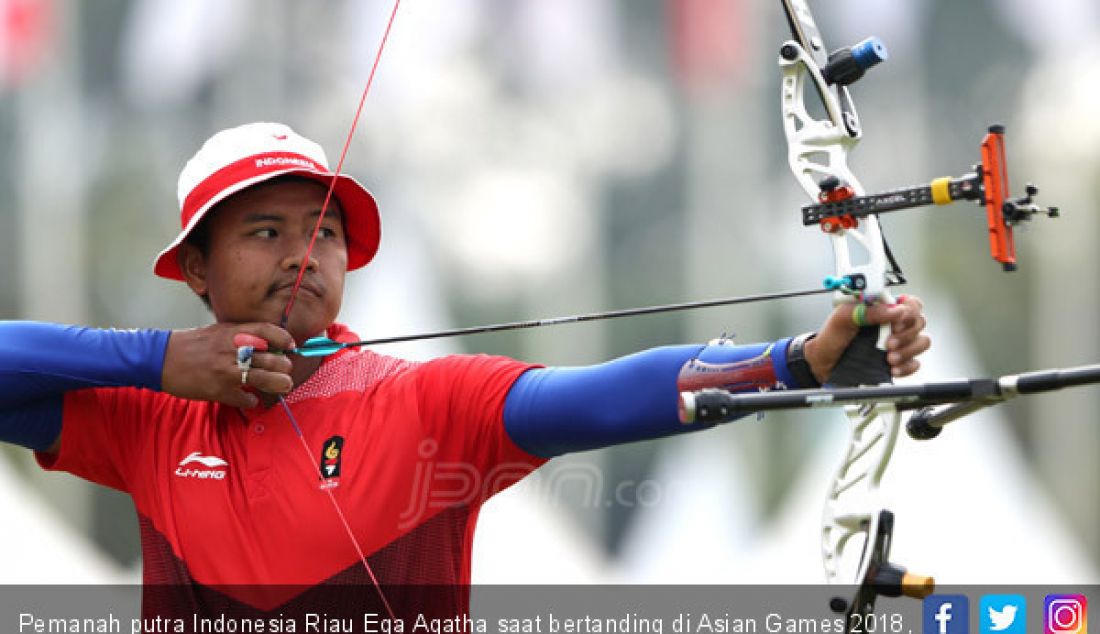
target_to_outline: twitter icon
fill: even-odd
[[[1026,600],[1024,596],[1011,594],[996,594],[994,595],[984,595],[980,601],[979,613],[981,634],[1026,634]]]

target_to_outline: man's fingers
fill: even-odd
[[[266,340],[258,336],[247,333],[240,332],[233,335],[233,345],[237,347],[242,347],[246,346],[251,347],[257,351],[265,351],[269,349],[269,344]]]
[[[247,385],[265,393],[274,394],[287,394],[293,389],[293,382],[290,376],[286,373],[274,372],[258,368],[254,368],[248,373],[247,380]]]
[[[291,359],[278,352],[294,348],[294,340],[288,332],[272,324],[258,323],[241,324],[217,324],[203,328],[175,331],[170,336],[162,371],[162,388],[165,392],[185,399],[215,401],[234,407],[251,408],[259,405],[258,395],[241,389],[245,387],[272,394],[286,394],[293,388]]]
[[[286,355],[261,352],[254,352],[251,367],[254,369],[261,369],[288,375],[292,372],[293,363]]]
[[[913,358],[927,351],[931,345],[930,337],[926,335],[921,335],[899,347],[891,348],[887,356],[887,360],[893,365],[901,363],[910,358]]]
[[[921,332],[926,325],[926,320],[915,304],[903,304],[889,305],[881,304],[868,307],[865,314],[865,320],[868,325],[876,325],[889,324],[891,331],[891,337],[889,346],[892,348],[909,340]]]
[[[239,359],[234,359],[235,381],[237,387],[221,401],[240,407],[254,407],[258,402],[256,395],[241,389],[243,385],[268,394],[288,394],[293,388],[293,380],[290,375],[293,365],[287,355],[265,351],[272,350],[279,351],[293,349],[296,343],[287,331],[272,324],[260,323],[242,324],[232,338],[239,355],[241,347],[248,346],[253,348],[251,356],[242,364]]]
[[[913,341],[923,334],[926,324],[926,322],[922,316],[913,326],[903,329],[892,328],[890,337],[887,342],[887,350],[898,350],[909,345]]]
[[[293,337],[285,330],[273,324],[258,322],[240,325],[235,339],[242,334],[254,336],[258,337],[266,341],[270,345],[270,349],[279,350],[291,350],[296,347]],[[252,344],[239,344],[235,343],[234,345],[254,345]],[[258,351],[262,346],[254,346]]]
[[[899,304],[911,307],[918,312],[923,312],[923,303],[920,298],[915,296],[904,295],[899,298]]]
[[[899,304],[876,304],[866,307],[865,320],[868,325],[879,325],[888,323],[895,327],[901,326],[912,322],[918,317],[920,313],[907,305]]]
[[[915,358],[928,350],[932,341],[923,332],[927,322],[922,313],[922,307],[919,299],[910,297],[895,305],[882,304],[869,307],[866,314],[868,323],[889,324],[892,333],[887,343],[888,352],[887,357],[892,377],[908,376],[918,371],[921,363]]]

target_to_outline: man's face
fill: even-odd
[[[222,202],[209,220],[208,245],[205,255],[192,245],[184,245],[181,251],[181,264],[189,286],[198,294],[207,296],[217,321],[234,323],[253,322],[279,323],[290,297],[324,201],[327,189],[319,183],[305,180],[291,180],[257,185],[236,194]],[[292,310],[288,329],[297,342],[321,334],[335,320],[340,308],[347,265],[347,253],[341,211],[334,198],[327,209]]]

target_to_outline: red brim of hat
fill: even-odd
[[[347,243],[348,271],[363,267],[371,261],[377,252],[380,242],[381,224],[377,204],[372,194],[354,179],[345,175],[338,175],[332,195],[341,208]],[[289,169],[266,173],[257,178],[244,181],[219,193],[194,214],[187,226],[180,232],[170,245],[159,254],[155,260],[153,270],[157,276],[180,281],[185,279],[179,266],[177,256],[180,245],[216,204],[240,191],[279,176],[290,174],[297,175],[315,180],[327,188],[332,184],[333,174],[300,169]]]

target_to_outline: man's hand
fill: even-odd
[[[930,348],[931,340],[923,331],[927,323],[922,311],[923,307],[918,297],[902,296],[901,301],[893,306],[883,304],[866,307],[864,321],[866,325],[890,324],[891,333],[887,341],[887,359],[892,377],[903,377],[916,373],[921,363],[915,358]],[[844,304],[837,307],[826,321],[816,337],[805,344],[805,356],[811,370],[818,382],[824,384],[843,353],[859,331],[852,317],[856,304]]]
[[[217,401],[234,407],[251,408],[259,404],[258,396],[244,388],[248,387],[270,394],[286,394],[293,388],[292,363],[286,355],[258,351],[254,352],[246,384],[242,384],[241,373],[237,366],[237,347],[234,343],[234,336],[241,333],[253,335],[267,341],[271,350],[289,350],[295,347],[294,340],[288,332],[272,324],[262,323],[243,324],[216,324],[202,328],[172,331],[166,351],[162,375],[162,390],[182,398],[194,400]]]

